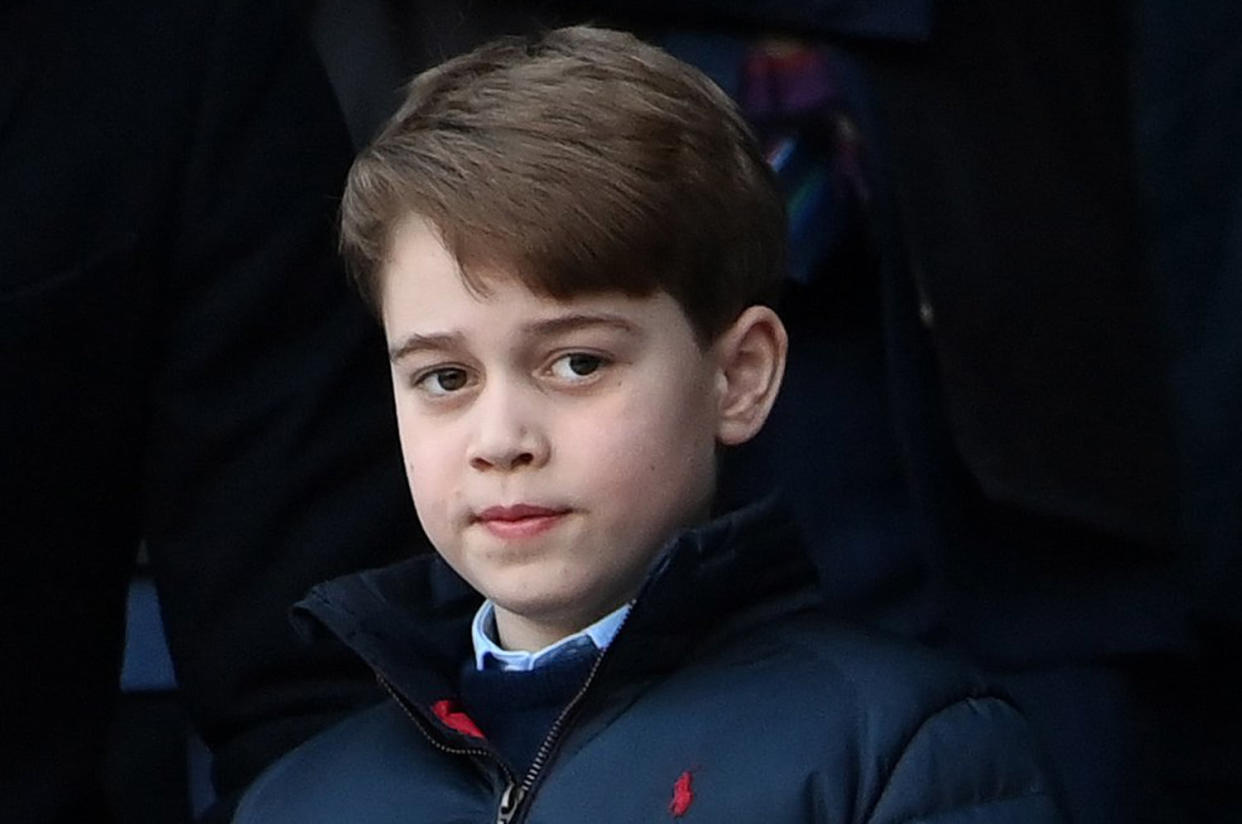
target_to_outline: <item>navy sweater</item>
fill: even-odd
[[[516,774],[525,774],[555,721],[584,683],[597,656],[593,651],[585,651],[551,661],[532,671],[478,670],[472,657],[462,666],[460,684],[461,701],[468,715]]]

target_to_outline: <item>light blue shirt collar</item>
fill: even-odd
[[[487,599],[480,607],[472,621],[471,630],[476,665],[479,670],[487,669],[490,658],[503,671],[530,671],[545,664],[571,649],[578,649],[588,644],[601,651],[607,648],[614,639],[633,605],[628,603],[585,628],[535,652],[505,650],[495,642],[496,634],[494,604]]]

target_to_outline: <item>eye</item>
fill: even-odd
[[[570,353],[556,359],[550,366],[550,371],[556,378],[568,381],[575,381],[589,376],[598,371],[606,362],[603,357],[586,353]]]
[[[414,386],[432,396],[445,396],[465,388],[468,383],[468,375],[466,370],[456,367],[442,367],[419,375],[413,382]]]

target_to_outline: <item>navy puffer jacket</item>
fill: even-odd
[[[1009,703],[968,671],[930,651],[846,628],[818,614],[813,574],[788,523],[763,505],[737,512],[677,537],[661,555],[622,629],[546,740],[529,773],[519,776],[492,750],[454,700],[456,676],[470,652],[469,622],[480,599],[438,559],[424,558],[322,584],[299,607],[302,618],[332,631],[372,666],[393,698],[319,735],[271,767],[250,789],[237,811],[237,824],[396,824],[509,821],[543,824],[634,822],[868,822],[872,824],[982,822],[1029,824],[1061,821],[1024,720]]]

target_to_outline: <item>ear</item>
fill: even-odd
[[[766,306],[752,306],[747,308],[714,344],[717,360],[718,419],[717,440],[724,445],[736,445],[749,440],[761,429],[777,397],[785,368],[788,340],[786,329],[775,312]]]

